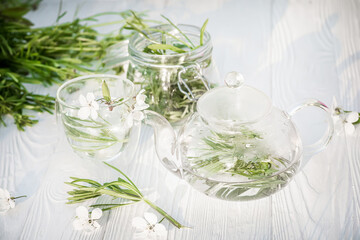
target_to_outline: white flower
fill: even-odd
[[[347,113],[345,119],[343,120],[344,124],[344,126],[346,134],[350,135],[354,133],[355,131],[355,127],[353,123],[357,122],[359,118],[359,114],[356,112],[349,112],[351,113]]]
[[[95,101],[95,97],[93,93],[89,92],[88,94],[87,92],[86,98],[81,94],[79,97],[80,106],[81,106],[80,110],[78,112],[78,117],[83,120],[88,118],[90,115],[92,119],[95,120],[98,116],[97,110],[99,110],[99,106],[97,102]]]
[[[350,135],[355,132],[355,127],[353,123],[357,122],[359,118],[359,114],[356,112],[344,112],[337,104],[336,98],[334,96],[331,111],[332,116],[334,123],[334,125],[335,129],[339,127],[339,125],[343,125],[345,130],[345,134]]]
[[[138,124],[145,118],[145,114],[141,111],[146,109],[150,106],[149,105],[145,103],[146,97],[146,95],[142,94],[146,91],[142,89],[137,95],[135,98],[136,100],[135,104],[131,107],[131,110],[125,118],[125,125],[129,128],[130,128],[135,124],[133,123]]]
[[[127,128],[131,128],[133,125],[134,118],[133,117],[132,112],[130,112],[125,118],[125,124]]]
[[[145,118],[145,114],[141,111],[133,111],[132,114],[132,116],[134,120],[139,122],[143,120]]]
[[[0,188],[0,213],[2,213],[7,211],[11,208],[14,208],[15,206],[15,202],[13,198],[11,197],[9,192],[5,189]]]
[[[145,114],[141,111],[133,111],[129,113],[126,118],[125,123],[128,128],[131,128],[134,124],[134,122],[136,126],[138,124],[145,118]]]
[[[139,111],[147,109],[149,106],[149,105],[145,103],[146,98],[147,96],[143,94],[146,91],[143,89],[137,94],[136,98],[136,102],[134,106],[134,111]]]
[[[141,83],[145,81],[145,79],[142,74],[141,72],[136,71],[134,75],[136,83]]]
[[[136,239],[142,239],[159,240],[166,239],[167,235],[167,233],[166,229],[163,224],[158,223],[156,214],[145,212],[144,214],[144,218],[137,217],[133,218],[132,222],[132,226],[136,229],[136,233],[135,233],[133,238]]]
[[[337,101],[335,97],[333,97],[333,100],[331,110],[331,115],[333,119],[334,124],[337,124],[339,121],[340,120],[341,108],[338,106]]]
[[[89,213],[87,208],[83,206],[80,206],[76,208],[76,218],[73,222],[73,226],[75,230],[83,230],[87,232],[91,232],[99,228],[100,227],[99,223],[95,220],[100,218],[102,215],[102,210],[98,208],[95,208],[91,213],[90,217],[89,218]]]

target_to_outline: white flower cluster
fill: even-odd
[[[78,117],[83,120],[88,119],[90,115],[92,119],[95,120],[97,119],[98,115],[99,106],[95,99],[95,97],[93,93],[89,92],[90,93],[87,93],[86,97],[81,94],[79,97],[79,102],[81,107],[79,111],[78,112]]]
[[[132,127],[134,123],[136,124],[141,121],[145,118],[145,113],[144,115],[143,110],[148,109],[149,105],[145,103],[146,95],[144,94],[145,90],[141,90],[135,97],[135,101],[130,108],[129,112],[125,116],[125,123],[128,128]],[[99,115],[98,111],[99,109],[99,105],[96,101],[95,97],[93,93],[89,92],[85,96],[81,94],[79,97],[80,108],[78,112],[78,117],[83,120],[91,118],[92,120],[96,120]]]
[[[14,199],[13,199],[8,191],[8,190],[0,188],[0,213],[2,213],[6,212],[10,209],[15,207],[15,203]]]
[[[143,110],[147,109],[149,106],[149,105],[145,103],[146,97],[146,95],[142,94],[146,91],[142,89],[137,95],[135,98],[136,100],[135,105],[134,103],[133,108],[130,112],[126,118],[126,124],[129,128],[133,126],[134,122],[137,123],[141,121],[145,118],[145,113],[144,115]]]
[[[335,130],[339,130],[340,127],[343,126],[346,134],[349,135],[353,134],[355,132],[355,128],[354,123],[358,121],[359,119],[359,113],[355,112],[344,112],[342,108],[339,107],[335,98],[334,96],[331,112],[332,110],[332,116],[334,124]]]
[[[96,221],[94,220],[100,219],[102,215],[102,210],[98,208],[93,209],[90,215],[87,208],[83,206],[80,206],[76,208],[76,217],[74,221],[73,222],[73,226],[75,230],[83,230],[86,232],[91,232],[99,228],[100,228],[100,224]]]
[[[156,215],[152,213],[145,212],[144,214],[144,218],[137,217],[133,218],[132,222],[132,226],[134,227],[136,231],[133,237],[133,239],[142,240],[161,240],[166,239],[167,235],[167,233],[166,229],[163,225],[159,223]]]

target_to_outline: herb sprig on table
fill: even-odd
[[[182,225],[163,210],[147,199],[143,195],[133,182],[122,171],[115,167],[107,163],[104,163],[115,170],[122,175],[116,180],[108,183],[100,184],[99,182],[89,179],[84,179],[72,177],[73,181],[65,183],[75,188],[67,193],[72,196],[68,198],[68,204],[80,203],[88,200],[97,198],[103,195],[111,196],[115,199],[122,199],[128,201],[125,203],[118,203],[96,204],[91,205],[91,207],[100,208],[104,211],[110,210],[119,207],[136,203],[142,201],[146,203],[155,210],[172,223],[175,227],[180,228],[186,227]]]
[[[81,73],[87,73],[100,72],[99,68],[93,67],[93,60],[100,60],[105,56],[107,48],[127,38],[133,34],[124,32],[126,26],[141,18],[138,13],[136,17],[129,11],[114,13],[103,13],[82,19],[76,19],[72,21],[47,27],[34,28],[29,20],[23,16],[34,6],[23,4],[17,7],[9,4],[3,5],[8,7],[0,7],[0,125],[5,125],[4,116],[10,114],[19,130],[24,130],[24,127],[34,125],[37,121],[31,112],[52,112],[54,105],[54,98],[45,94],[36,94],[28,90],[30,85],[38,85],[49,86],[77,76]],[[122,20],[116,23],[122,24],[119,33],[102,36],[95,30],[95,25],[91,26],[87,24],[99,21],[97,17],[106,14],[115,14],[121,16]],[[120,72],[122,68],[114,70]]]

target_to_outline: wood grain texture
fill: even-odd
[[[345,109],[360,111],[360,2],[355,0],[312,0],[306,1],[288,0],[263,0],[247,1],[223,0],[192,1],[142,0],[134,1],[64,0],[61,8],[68,13],[63,20],[71,20],[79,5],[78,16],[83,17],[103,11],[121,11],[129,8],[140,11],[151,9],[150,16],[158,19],[161,12],[178,23],[201,25],[206,18],[210,19],[208,29],[211,34],[214,47],[214,57],[221,77],[227,72],[235,70],[243,73],[247,83],[260,89],[271,96],[275,105],[284,109],[306,98],[319,98],[329,106],[334,95]],[[168,230],[168,239],[214,240],[225,239],[360,239],[360,128],[354,135],[345,137],[344,132],[336,135],[326,150],[311,158],[302,170],[286,188],[270,197],[250,202],[227,202],[207,197],[170,173],[160,164],[155,153],[152,129],[145,127],[142,131],[139,145],[133,158],[119,159],[111,162],[123,170],[152,201],[190,229],[178,230],[166,221],[162,222]],[[18,200],[16,208],[0,216],[0,239],[132,239],[131,219],[147,211],[155,212],[143,202],[104,213],[100,221],[102,228],[92,234],[75,231],[72,227],[76,205],[65,205],[67,193],[71,188],[63,183],[71,176],[93,178],[105,183],[115,178],[117,173],[98,162],[89,162],[78,158],[67,143],[63,132],[57,130],[55,116],[44,114],[38,116],[41,123],[23,133],[19,133],[8,118],[8,128],[0,128],[0,186],[8,189],[15,195],[29,195],[26,199]],[[55,22],[59,0],[44,0],[38,11],[28,14],[37,27]],[[102,31],[111,31],[111,26]],[[110,17],[102,20],[114,20]],[[99,199],[102,203],[108,199]]]

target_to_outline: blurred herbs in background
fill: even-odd
[[[19,130],[24,130],[24,126],[31,126],[38,121],[28,112],[52,112],[54,105],[54,98],[48,95],[36,94],[28,90],[31,84],[49,86],[77,76],[81,73],[99,72],[99,67],[94,69],[93,61],[102,59],[105,55],[108,47],[130,37],[131,33],[122,31],[130,26],[140,28],[138,22],[141,15],[136,15],[131,11],[127,11],[115,13],[102,13],[83,19],[78,18],[70,22],[58,23],[59,19],[66,14],[61,14],[53,26],[36,28],[24,15],[30,11],[37,8],[40,0],[26,1],[15,1],[7,0],[0,6],[0,125],[6,126],[3,117],[8,114],[12,116]],[[107,14],[118,15],[122,18],[116,24],[121,24],[117,33],[102,35],[95,30],[96,25],[88,25],[98,21],[98,17]],[[107,24],[97,24],[98,26]]]

